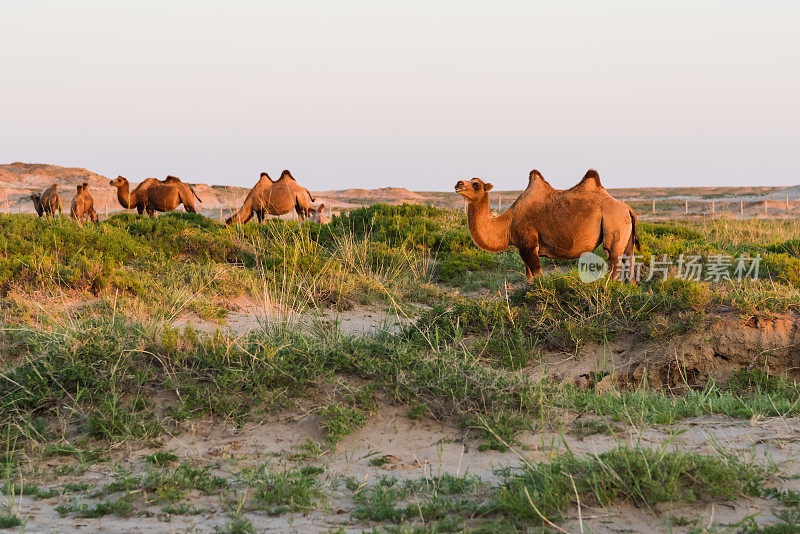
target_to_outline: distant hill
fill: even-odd
[[[37,190],[53,183],[58,183],[61,187],[74,186],[87,182],[91,186],[108,185],[108,179],[84,168],[69,168],[46,164],[39,164],[16,162],[8,165],[0,165],[0,187],[16,189],[23,189],[28,188]]]
[[[10,164],[0,165],[0,211],[34,213],[33,206],[28,197],[33,192],[39,192],[56,182],[67,212],[75,193],[76,186],[85,182],[90,184],[90,190],[95,200],[96,208],[101,217],[114,212],[123,211],[116,198],[116,190],[109,185],[109,178],[80,167],[64,167],[48,164],[15,162]],[[788,193],[792,201],[800,198],[800,186],[783,187],[753,186],[749,187],[696,187],[669,188],[665,187],[614,189],[608,190],[616,197],[630,201],[670,198],[696,200],[721,199],[743,199],[747,201],[781,201]],[[463,199],[454,192],[416,192],[400,187],[385,187],[376,189],[350,189],[330,191],[312,192],[316,199],[316,204],[325,203],[327,209],[337,210],[379,203],[399,204],[404,203],[427,204],[442,207],[459,209],[463,207]],[[249,189],[240,187],[195,183],[188,177],[179,177],[192,185],[202,201],[198,206],[202,213],[214,218],[225,217],[240,206]],[[493,191],[492,207],[500,200],[503,208],[511,204],[522,191]],[[135,183],[143,178],[128,177]],[[287,218],[295,217],[292,212]]]
[[[10,164],[0,165],[0,206],[3,211],[33,213],[33,204],[28,198],[31,193],[41,191],[53,184],[58,184],[59,191],[67,211],[75,195],[77,185],[87,183],[94,200],[96,209],[101,216],[123,210],[116,199],[116,189],[109,185],[109,178],[82,168],[75,167],[71,168],[48,164],[14,162]],[[205,184],[192,184],[202,201],[201,209],[209,215],[224,209],[228,206],[238,206],[246,195],[247,189],[235,187],[216,188]]]

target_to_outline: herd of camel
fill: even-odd
[[[239,211],[226,220],[226,224],[247,223],[255,214],[260,224],[267,215],[284,215],[294,209],[301,221],[306,219],[323,224],[331,222],[324,214],[325,205],[311,206],[315,199],[305,187],[300,186],[289,170],[284,170],[278,180],[272,180],[266,172],[262,172],[259,180],[249,193]],[[117,189],[117,199],[124,209],[136,209],[139,215],[146,211],[151,218],[157,212],[170,212],[182,204],[187,212],[196,213],[194,201],[202,202],[192,186],[173,176],[168,176],[164,181],[149,177],[132,190],[126,177],[120,176],[109,183]],[[41,193],[33,193],[30,197],[39,216],[54,216],[63,212],[63,203],[58,191],[58,184],[52,184]],[[71,207],[70,216],[81,223],[87,219],[97,222],[97,216],[87,182],[77,186],[77,193]]]
[[[591,168],[578,184],[567,190],[559,190],[552,187],[537,170],[530,171],[528,187],[504,213],[494,216],[490,211],[489,192],[493,186],[478,178],[458,181],[454,190],[466,200],[469,232],[476,246],[490,252],[502,252],[512,245],[516,247],[525,265],[528,280],[542,273],[540,257],[575,259],[601,245],[607,255],[611,279],[618,279],[623,275],[629,281],[635,281],[634,248],[639,249],[636,214],[627,204],[611,196],[601,184],[599,174]],[[288,170],[284,170],[278,180],[272,180],[267,173],[262,173],[258,182],[250,191],[238,212],[227,219],[225,224],[246,223],[255,215],[260,223],[266,215],[283,215],[294,209],[301,221],[306,219],[325,224],[330,221],[323,214],[324,203],[315,208],[310,204],[316,200],[307,189],[299,185]],[[128,180],[121,176],[109,183],[116,188],[119,202],[126,209],[136,208],[140,216],[145,210],[152,217],[155,211],[172,211],[182,203],[187,212],[195,213],[194,200],[202,202],[191,186],[170,175],[163,181],[148,177],[131,192]],[[77,220],[98,220],[87,183],[77,186],[77,194],[72,204],[71,216]],[[30,195],[39,216],[61,213],[62,203],[57,191],[57,184],[53,184],[42,193]]]

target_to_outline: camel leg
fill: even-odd
[[[604,237],[603,242],[603,248],[606,253],[609,265],[609,275],[612,280],[625,280],[636,284],[635,258],[634,243],[632,233],[632,227],[630,235],[625,235],[621,230],[617,229],[604,228],[603,233]]]
[[[624,251],[624,255],[627,262],[628,277],[627,281],[634,284],[638,283],[638,280],[636,278],[635,255],[633,236],[632,235]]]
[[[535,249],[525,248],[519,249],[519,252],[526,266],[526,272],[527,280],[531,282],[534,276],[540,276],[542,273],[539,255],[538,254],[538,247],[534,248]]]
[[[155,216],[155,212],[152,208],[148,206],[146,209],[147,212],[150,218],[152,218]]]
[[[259,226],[261,224],[264,218],[264,214],[263,211],[259,210],[257,210],[255,211],[257,218]]]
[[[625,266],[623,266],[623,260],[632,262],[631,256],[627,256],[626,248],[617,243],[611,248],[604,246],[605,251],[608,259],[609,267],[609,275],[612,280],[620,280],[623,278]]]

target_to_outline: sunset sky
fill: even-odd
[[[800,183],[800,1],[537,1],[513,2],[418,1],[386,2],[364,1],[223,2],[189,1],[3,1],[0,5],[0,164],[21,161],[85,167],[108,176],[161,177],[172,173],[188,181],[251,186],[263,170],[276,178],[285,167],[311,189],[396,186],[417,190],[450,190],[458,179],[480,176],[504,190],[524,187],[530,169],[537,168],[557,187],[572,186],[590,166],[598,169],[605,186],[788,185]]]

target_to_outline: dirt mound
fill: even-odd
[[[722,317],[715,320],[707,328],[670,342],[679,358],[672,357],[662,361],[654,378],[658,378],[662,384],[674,387],[684,384],[701,385],[710,378],[725,381],[733,371],[744,368],[759,368],[771,374],[800,378],[800,318],[796,313],[768,318],[753,316],[745,320],[738,317]],[[644,371],[641,365],[632,370],[632,377],[635,381]],[[648,365],[651,374],[654,365]]]
[[[562,353],[545,354],[544,362],[531,370],[534,375],[548,374],[553,379],[572,382],[581,387],[607,387],[613,383],[623,388],[635,388],[645,384],[649,387],[663,387],[680,390],[686,386],[702,386],[712,379],[723,384],[735,370],[750,368],[758,368],[770,374],[800,379],[800,314],[789,313],[770,317],[754,316],[747,318],[731,315],[716,317],[694,331],[662,342],[646,341],[629,338],[618,339],[606,345],[587,346],[576,356],[566,356]],[[597,378],[607,374],[607,378],[598,383]]]

